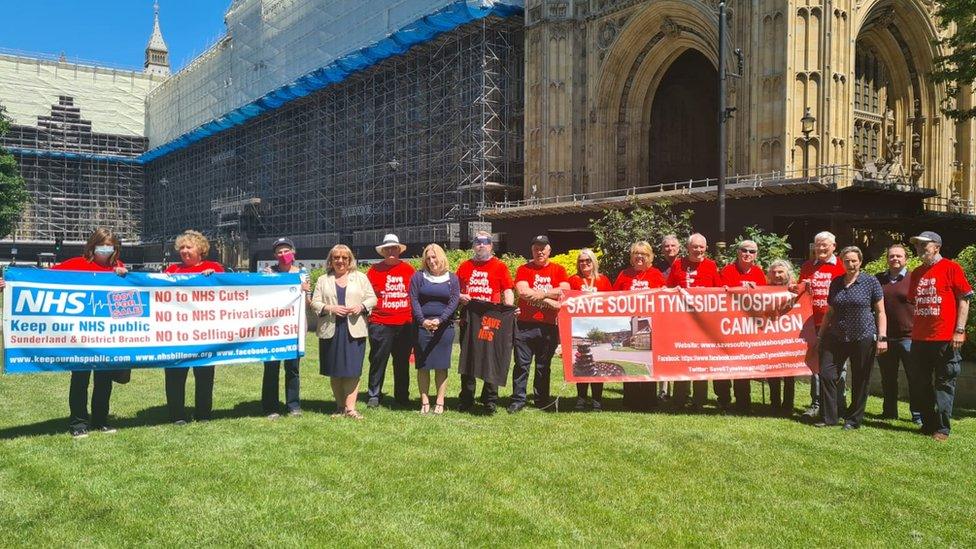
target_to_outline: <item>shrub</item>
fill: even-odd
[[[590,229],[594,232],[596,248],[602,252],[601,271],[605,273],[616,273],[630,266],[630,247],[634,242],[646,240],[657,250],[663,237],[669,234],[674,234],[683,242],[692,232],[691,220],[693,213],[690,209],[677,213],[668,201],[644,206],[635,199],[631,202],[629,211],[614,209],[607,212],[601,218],[590,221]]]
[[[744,240],[754,240],[758,246],[758,254],[756,261],[759,266],[765,269],[775,260],[780,259],[789,260],[792,248],[786,236],[766,231],[758,226],[749,226],[744,229],[744,233],[739,235],[728,243],[728,245],[716,260],[722,265],[726,265],[735,261],[737,257],[738,243]]]

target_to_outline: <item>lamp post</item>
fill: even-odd
[[[393,206],[393,230],[396,231],[397,225],[397,188],[396,179],[395,176],[391,189],[393,194],[393,198],[392,202]],[[400,162],[394,156],[387,164],[391,171],[395,174],[398,170],[400,166]]]
[[[804,177],[809,177],[809,148],[810,134],[815,130],[816,119],[812,114],[810,108],[806,106],[804,114],[800,121],[801,123],[801,133],[803,133],[804,147]]]
[[[163,253],[161,270],[165,270],[169,260],[170,253],[166,236],[165,228],[168,206],[168,201],[165,196],[160,196],[161,200],[163,203],[163,215],[161,220],[159,229],[162,236]],[[168,188],[169,183],[168,179],[164,175],[158,182],[161,188],[166,189]]]

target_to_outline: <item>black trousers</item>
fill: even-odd
[[[112,380],[113,372],[102,370],[97,371],[85,370],[71,371],[69,391],[70,426],[72,430],[92,427],[97,428],[106,425],[109,412],[109,406],[112,389]],[[91,377],[95,377],[91,400],[91,417],[88,411],[88,388]]]
[[[915,371],[910,378],[913,385],[911,392],[915,394],[916,401],[922,414],[923,432],[949,434],[956,382],[961,369],[961,357],[959,351],[953,348],[951,342],[914,341],[911,348],[912,364]]]
[[[678,381],[674,382],[674,393],[672,398],[675,405],[679,406],[684,405],[688,400],[690,392],[691,394],[692,401],[695,406],[703,406],[707,400],[708,392],[708,382],[704,380],[696,381]]]
[[[461,374],[461,389],[459,395],[459,403],[461,407],[469,407],[473,405],[477,384],[477,378],[466,374]],[[487,406],[492,406],[496,405],[498,398],[498,389],[497,385],[484,381],[481,393],[480,399],[483,404]],[[464,342],[466,338],[467,323],[463,322],[459,322],[459,341]]]
[[[279,400],[279,372],[281,363],[284,363],[285,377],[285,387],[286,407],[289,412],[301,410],[299,396],[300,388],[299,365],[300,359],[296,358],[282,361],[270,361],[264,363],[264,371],[262,387],[262,409],[265,414],[277,413],[281,404]]]
[[[533,359],[535,359],[535,373],[533,381],[534,395],[537,404],[543,406],[548,404],[550,393],[550,368],[552,359],[559,342],[557,326],[553,325],[534,322],[518,321],[516,329],[514,348],[515,352],[515,365],[513,371],[513,387],[512,402],[522,404],[526,403],[528,379]]]
[[[886,353],[878,355],[877,360],[881,377],[883,400],[883,412],[886,417],[897,417],[898,393],[898,371],[900,362],[905,371],[908,382],[910,409],[913,415],[920,412],[913,396],[913,384],[911,378],[914,372],[912,365],[911,351],[912,343],[911,339],[897,339],[888,341],[888,349]]]
[[[598,402],[602,400],[602,397],[604,385],[603,383],[576,383],[577,391],[577,397],[586,399],[589,386],[592,397],[593,400]]]
[[[370,324],[368,328],[369,344],[368,398],[381,398],[387,365],[391,356],[393,357],[394,399],[401,404],[409,402],[409,359],[413,344],[413,323],[399,325],[392,325]]]
[[[186,382],[189,368],[165,368],[165,385],[167,405],[171,421],[187,421],[185,405]],[[213,366],[192,368],[195,382],[195,406],[194,415],[197,420],[207,420],[211,418],[213,403],[213,391],[215,370]]]
[[[851,393],[851,402],[846,414],[846,422],[859,427],[863,419],[868,393],[868,383],[876,352],[876,341],[872,338],[846,342],[841,341],[833,336],[827,335],[821,345],[820,364],[821,411],[825,424],[832,425],[838,423],[838,386],[845,361],[850,361]]]
[[[770,391],[770,401],[773,408],[776,409],[791,411],[793,409],[795,400],[795,387],[796,377],[790,377],[780,378],[768,378],[767,381]]]

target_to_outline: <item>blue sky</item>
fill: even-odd
[[[71,60],[81,60],[136,69],[142,67],[146,45],[152,30],[153,0],[2,0],[3,24],[0,33],[0,49],[57,55],[63,52]],[[183,66],[224,33],[223,15],[232,0],[159,0],[161,28],[170,51],[170,60],[174,71]]]

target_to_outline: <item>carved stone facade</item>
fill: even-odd
[[[845,166],[858,178],[892,180],[901,185],[934,189],[943,197],[972,202],[974,198],[976,147],[975,123],[956,124],[939,113],[946,91],[926,78],[939,48],[933,44],[939,32],[932,15],[932,1],[920,0],[729,0],[728,69],[736,72],[735,48],[745,57],[743,75],[729,78],[727,103],[736,109],[728,128],[729,175],[797,171],[820,166]],[[677,179],[712,177],[718,162],[717,140],[699,137],[717,129],[718,16],[716,0],[526,0],[525,195],[539,198],[649,186]],[[804,134],[803,117],[809,111],[813,124]],[[958,101],[972,105],[971,89]]]

